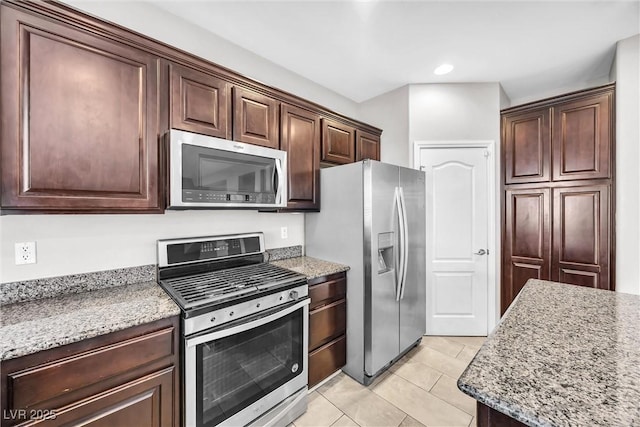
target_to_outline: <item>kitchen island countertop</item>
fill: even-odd
[[[302,256],[270,262],[273,264],[296,272],[307,276],[307,279],[312,279],[349,270],[348,266],[342,264],[326,261],[311,257],[306,256]]]
[[[119,286],[85,292],[68,294],[55,297],[4,305],[0,306],[0,361],[30,354],[146,323],[180,314],[180,309],[155,281],[136,284]]]
[[[493,331],[458,381],[458,388],[488,407],[530,426],[623,426],[640,425],[640,296],[530,279],[508,310],[498,327]]]

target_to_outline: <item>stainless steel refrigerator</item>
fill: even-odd
[[[305,214],[305,233],[306,255],[345,264],[351,267],[347,274],[347,362],[343,371],[366,386],[390,365],[420,341],[425,331],[426,314],[425,263],[425,177],[424,172],[369,160],[356,163],[322,169],[320,175],[321,197],[321,212]]]

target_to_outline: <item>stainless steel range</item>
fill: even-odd
[[[258,426],[287,425],[305,411],[307,406],[308,293],[306,277],[265,262],[264,238],[261,232],[249,234],[165,240],[158,240],[158,282],[181,307],[183,315],[183,389],[184,425],[202,427],[219,425],[238,426],[253,425]]]

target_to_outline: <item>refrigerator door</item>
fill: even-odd
[[[407,219],[406,228],[406,235],[408,239],[407,265],[400,303],[399,312],[400,333],[399,340],[399,351],[403,351],[413,344],[424,335],[426,326],[426,273],[425,269],[426,253],[425,190],[425,174],[421,171],[405,168],[400,168],[400,186],[404,195],[404,205]]]
[[[365,299],[364,303],[365,349],[365,375],[372,376],[399,355],[399,304],[396,300],[397,282],[396,278],[397,258],[398,215],[394,198],[398,185],[399,167],[371,161],[364,161],[364,240],[365,264],[364,273]]]

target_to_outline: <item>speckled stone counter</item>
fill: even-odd
[[[154,281],[156,276],[156,265],[145,265],[141,266],[130,267],[93,272],[68,275],[0,284],[0,304],[2,305],[38,299],[56,297],[63,294],[74,293],[79,293],[111,287]]]
[[[640,296],[530,279],[507,312],[499,325],[489,337],[458,381],[458,388],[483,404],[530,426],[640,426]]]
[[[349,270],[348,266],[311,257],[305,256],[292,258],[276,261],[272,261],[272,264],[306,275],[308,279],[311,279]]]
[[[180,310],[166,293],[154,282],[148,282],[137,284],[114,287],[86,292],[68,294],[55,297],[0,306],[0,361],[25,355],[52,348],[179,314]]]

